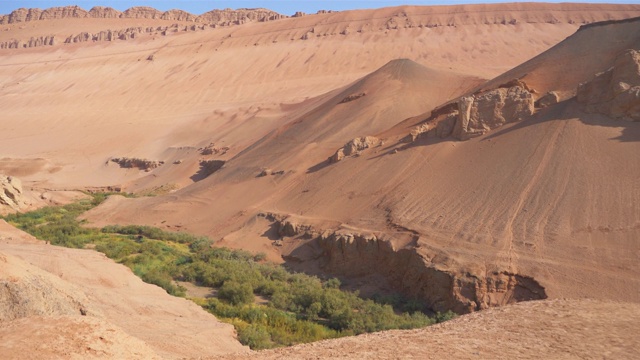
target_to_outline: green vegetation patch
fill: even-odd
[[[282,266],[264,261],[264,254],[253,255],[249,252],[224,248],[214,248],[210,239],[183,233],[175,233],[148,226],[107,226],[101,229],[82,227],[82,221],[76,220],[79,215],[97,205],[105,199],[104,194],[94,194],[94,198],[59,207],[47,207],[35,211],[4,216],[6,221],[40,239],[49,241],[55,245],[77,248],[92,247],[114,260],[131,268],[143,281],[158,285],[174,296],[185,296],[185,288],[176,285],[176,281],[185,281],[218,289],[216,298],[192,300],[222,320],[235,325],[240,342],[254,349],[263,349],[356,334],[392,329],[407,329],[425,326],[454,317],[453,313],[439,314],[433,319],[421,312],[423,305],[417,301],[409,301],[398,296],[363,299],[356,293],[341,290],[338,278],[325,280],[299,273],[290,273]],[[266,305],[255,304],[256,294],[268,300]]]

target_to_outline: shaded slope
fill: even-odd
[[[631,155],[640,149],[640,127],[635,123],[617,122],[604,116],[583,113],[575,100],[569,100],[540,111],[525,121],[463,143],[454,143],[425,137],[408,146],[390,145],[382,155],[370,153],[323,170],[307,179],[304,186],[291,189],[292,196],[275,202],[274,208],[311,218],[323,218],[346,224],[334,229],[337,235],[319,237],[318,244],[310,243],[312,250],[292,252],[297,260],[310,261],[324,253],[320,268],[347,276],[363,275],[363,268],[386,276],[397,290],[425,299],[436,309],[450,308],[465,311],[526,299],[518,297],[519,275],[534,279],[534,286],[526,285],[527,291],[539,292],[538,284],[544,289],[544,296],[599,297],[639,301],[638,280],[640,273],[637,256],[640,227],[639,189],[636,179],[640,174],[640,160]],[[588,27],[531,61],[484,85],[482,89],[491,89],[515,77],[545,91],[575,89],[580,81],[594,77],[588,72],[611,68],[614,58],[630,47],[638,47],[638,39],[623,34],[638,34],[639,21],[624,21]],[[585,66],[567,66],[564,72],[559,69],[558,58],[569,56],[569,49],[591,49],[591,57],[577,60]],[[398,268],[396,263],[406,249],[416,252],[415,264]],[[406,121],[384,135],[399,140]],[[602,44],[603,57],[597,49],[603,37],[624,40]],[[561,73],[566,73],[566,83],[560,85]],[[442,293],[442,288],[449,288],[450,294]],[[422,266],[430,269],[424,276]]]
[[[212,142],[230,147],[229,158],[294,117],[291,106],[318,96],[351,83],[396,58],[407,58],[432,68],[487,78],[492,77],[546,49],[572,33],[582,22],[638,16],[637,6],[524,4],[508,5],[441,7],[404,7],[322,14],[192,32],[179,31],[168,36],[146,33],[126,41],[100,41],[22,49],[0,49],[0,105],[3,110],[1,151],[9,160],[23,163],[25,167],[43,160],[50,165],[22,178],[26,186],[62,189],[89,187],[130,187],[139,192],[172,184],[185,187],[198,169],[198,156],[183,160],[185,165],[140,181],[147,173],[103,166],[110,157],[130,157],[169,161],[174,154],[167,148],[202,147]],[[0,41],[58,34],[64,38],[82,32],[94,33],[111,29],[165,26],[179,20],[120,18],[66,18],[28,22],[26,27],[15,24],[0,25]]]
[[[300,171],[305,170],[308,164],[314,165],[325,160],[328,154],[356,136],[373,135],[412,115],[433,107],[445,100],[464,92],[480,80],[451,73],[433,70],[406,59],[391,61],[379,69],[341,90],[330,93],[324,96],[321,103],[305,113],[292,119],[289,123],[279,128],[244,151],[229,163],[229,167],[265,166]],[[305,151],[309,146],[313,146],[313,152]]]
[[[114,199],[88,213],[87,218],[100,223],[113,220],[127,222],[153,221],[158,224],[187,227],[192,231],[204,232],[221,237],[242,227],[243,222],[255,215],[257,211],[270,210],[274,199],[287,195],[291,187],[306,182],[306,173],[323,167],[328,156],[352,138],[381,131],[413,114],[422,112],[449,98],[454,97],[478,83],[477,79],[450,73],[435,71],[408,60],[394,60],[378,70],[346,87],[308,101],[285,118],[288,123],[264,137],[225,163],[224,167],[209,177],[168,197],[149,199]],[[262,178],[258,177],[264,167],[282,173]],[[232,246],[249,246],[250,239],[239,239],[240,244],[226,244]],[[367,94],[352,101],[342,102],[352,94]],[[208,199],[215,199],[215,210],[211,207]]]

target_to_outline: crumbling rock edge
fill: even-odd
[[[125,168],[136,168],[147,172],[159,167],[164,164],[164,161],[148,160],[149,159],[134,158],[122,157],[120,158],[111,158],[110,161],[115,163],[119,165],[120,167]],[[109,163],[107,160],[107,164]]]
[[[417,299],[434,311],[444,312],[450,310],[461,314],[523,301],[547,299],[546,289],[537,280],[530,276],[505,270],[479,274],[473,274],[462,270],[462,265],[456,263],[443,254],[429,254],[421,250],[419,243],[396,249],[387,234],[368,233],[340,230],[319,230],[310,225],[301,223],[288,216],[270,213],[258,214],[271,222],[283,240],[275,240],[282,243],[288,237],[307,240],[305,247],[315,249],[311,255],[307,251],[293,252],[284,259],[295,262],[318,261],[323,271],[333,275],[348,277],[356,277],[376,274],[382,276],[400,293],[407,297]]]
[[[364,136],[362,137],[358,137],[353,139],[348,142],[342,147],[335,152],[332,156],[328,158],[328,163],[333,163],[338,162],[342,160],[346,157],[353,156],[359,156],[361,152],[365,150],[370,148],[379,146],[383,144],[381,140],[375,137],[371,136]]]
[[[586,112],[593,113],[599,113],[617,119],[632,121],[640,121],[640,51],[629,49],[616,58],[612,67],[606,71],[598,74],[590,81],[579,85],[577,91],[577,100]]]
[[[530,88],[521,80],[515,79],[494,89],[486,90],[458,98],[433,110],[427,119],[413,129],[402,141],[407,142],[412,142],[424,136],[443,139],[451,136],[459,140],[467,140],[484,134],[489,131],[500,127],[508,123],[520,121],[534,114],[535,108],[535,102],[534,95],[536,91]]]
[[[25,199],[21,181],[18,178],[11,176],[0,175],[0,211],[4,206],[14,211],[18,211],[28,205],[26,199]]]

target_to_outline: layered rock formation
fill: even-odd
[[[614,66],[605,72],[597,74],[593,80],[579,85],[577,93],[577,101],[582,104],[585,111],[592,113],[600,113],[615,118],[632,121],[640,121],[640,51],[636,50],[629,50],[616,58]]]
[[[171,10],[163,12],[153,8],[141,6],[130,8],[122,12],[109,7],[95,6],[89,12],[77,6],[68,6],[64,7],[55,7],[43,10],[35,8],[22,8],[15,10],[9,14],[0,17],[0,24],[8,24],[51,19],[74,18],[135,18],[156,19],[214,24],[219,26],[234,25],[250,22],[262,22],[285,18],[288,17],[267,9],[260,8],[252,9],[236,9],[213,10],[198,16],[179,10]]]
[[[237,25],[252,22],[263,22],[286,18],[288,17],[267,9],[259,8],[254,9],[240,9],[234,10],[230,9],[218,10],[212,10],[197,17],[196,21],[222,26]]]
[[[490,130],[503,126],[507,123],[521,121],[535,112],[533,90],[528,89],[526,85],[516,80],[496,89],[489,90],[462,97],[453,102],[444,105],[432,111],[430,116],[420,125],[413,129],[407,137],[408,141],[414,141],[423,134],[433,137],[445,138],[451,136],[460,140],[466,140],[483,134]]]
[[[3,206],[15,211],[19,210],[27,205],[23,192],[22,185],[19,179],[9,176],[0,175],[0,211]]]
[[[29,48],[43,46],[51,46],[56,44],[55,36],[40,36],[38,37],[32,37],[27,41],[15,40],[15,39],[8,41],[0,42],[0,49],[26,48]]]
[[[443,312],[451,310],[457,313],[466,313],[522,301],[545,299],[547,296],[544,288],[533,278],[510,272],[506,270],[487,273],[477,272],[461,272],[450,268],[447,263],[443,264],[440,259],[432,261],[440,255],[420,253],[416,248],[395,249],[391,241],[380,239],[375,236],[348,232],[332,232],[323,234],[316,240],[326,257],[324,269],[330,273],[352,277],[364,276],[375,274],[385,277],[388,283],[405,296],[422,300],[431,310]],[[455,262],[449,258],[449,263]]]
[[[113,8],[109,7],[95,6],[89,12],[89,17],[96,18],[119,18],[122,16],[122,12]]]
[[[121,17],[128,18],[136,18],[155,19],[159,19],[162,17],[163,13],[156,9],[150,7],[140,6],[138,7],[132,7],[126,10],[122,13]]]
[[[150,171],[164,164],[164,161],[148,160],[149,159],[131,158],[124,157],[120,158],[112,158],[111,162],[117,163],[120,167],[125,168],[137,168],[146,171]]]
[[[90,17],[90,13],[78,6],[68,6],[64,7],[54,7],[43,10],[36,8],[29,8],[31,9],[22,8],[15,10],[10,14],[0,17],[0,24],[7,24],[32,21],[68,18],[83,18]]]
[[[543,299],[547,298],[545,288],[531,277],[511,272],[505,269],[489,271],[471,268],[461,272],[456,261],[438,252],[434,252],[412,245],[419,242],[419,235],[405,229],[400,229],[413,238],[410,245],[405,247],[398,247],[393,240],[375,234],[341,229],[335,230],[319,230],[310,225],[276,214],[261,214],[268,220],[272,221],[280,237],[293,237],[299,240],[307,241],[305,247],[308,251],[297,251],[285,256],[286,260],[295,263],[317,261],[322,270],[331,274],[353,278],[375,275],[381,276],[395,290],[407,297],[421,300],[432,310],[441,312],[452,310],[458,313],[465,313],[522,301]]]
[[[196,22],[201,24],[188,25],[175,23],[167,26],[147,27],[133,27],[117,30],[110,29],[94,33],[84,32],[68,36],[64,41],[65,44],[93,41],[108,41],[133,39],[142,34],[158,34],[164,36],[174,32],[185,31],[194,31],[221,26],[229,26],[242,24],[250,22],[261,22],[275,20],[288,17],[266,9],[213,10],[204,14],[197,16],[181,10],[170,10],[163,13],[151,7],[133,7],[122,12],[109,7],[94,7],[88,12],[77,6],[51,8],[46,10],[34,9],[18,9],[9,14],[0,17],[0,24],[9,24],[41,20],[71,18],[118,18],[155,19],[184,22]],[[54,45],[58,43],[51,34],[42,36],[32,37],[28,40],[16,39],[0,42],[0,49],[9,49],[28,48]]]

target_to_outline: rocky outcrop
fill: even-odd
[[[603,114],[614,118],[632,121],[640,121],[640,51],[636,50],[628,50],[616,59],[613,67],[602,73],[596,74],[594,79],[586,83],[580,84],[577,91],[577,100],[583,107],[586,112]]]
[[[353,101],[365,96],[366,96],[366,93],[364,92],[360,92],[362,93],[352,94],[347,96],[340,101],[339,104],[341,104]]]
[[[165,36],[179,32],[188,32],[199,31],[218,26],[226,26],[248,21],[253,21],[251,15],[239,22],[235,21],[222,21],[215,24],[199,24],[185,25],[177,23],[165,26],[149,27],[133,27],[117,30],[105,30],[95,33],[84,32],[66,37],[63,43],[70,44],[88,42],[96,42],[135,39],[142,35],[156,35]],[[124,17],[155,18],[158,15],[147,8],[132,8],[136,11],[121,13],[111,8],[96,7],[89,12],[87,17],[97,17],[112,18]],[[50,46],[59,44],[53,36],[41,36],[39,37],[33,37],[28,40],[23,40],[13,39],[8,41],[0,42],[0,49],[10,49],[27,48],[43,46]],[[196,17],[183,11],[177,10],[161,13],[160,18],[167,20],[184,21],[201,21]]]
[[[283,170],[278,170],[278,171],[270,169],[271,168],[262,168],[260,172],[256,177],[262,177],[274,175],[282,175],[286,172]]]
[[[56,7],[43,10],[35,8],[31,9],[22,8],[15,10],[11,14],[0,16],[0,24],[8,24],[32,21],[68,18],[115,18],[158,19],[185,22],[196,22],[219,26],[239,25],[249,22],[265,22],[288,17],[270,10],[261,8],[251,9],[236,9],[213,10],[198,16],[179,10],[171,10],[163,12],[150,7],[139,6],[130,8],[122,12],[109,7],[95,6],[88,12],[77,6],[68,6],[64,7]]]
[[[17,319],[34,316],[88,315],[86,296],[82,292],[55,276],[14,257],[0,254],[0,323]]]
[[[413,129],[410,134],[405,137],[405,141],[414,141],[422,136],[429,136],[443,138],[451,136],[460,140],[466,140],[483,134],[488,131],[502,126],[507,123],[520,121],[532,115],[535,109],[534,104],[533,90],[528,88],[525,84],[518,81],[514,81],[496,89],[489,90],[462,97],[433,110],[428,118],[418,126]]]
[[[148,172],[164,164],[164,161],[148,160],[149,159],[131,158],[124,157],[120,158],[113,158],[109,160],[119,165],[123,168],[137,168]]]
[[[306,238],[305,250],[285,255],[285,260],[296,263],[314,261],[325,273],[350,278],[354,278],[378,275],[384,278],[398,292],[409,298],[420,299],[430,310],[443,312],[450,310],[461,314],[522,301],[534,300],[547,298],[545,288],[534,279],[526,275],[516,274],[506,270],[489,272],[483,271],[460,271],[454,260],[441,253],[429,253],[414,245],[398,248],[394,248],[393,241],[380,234],[356,232],[349,230],[320,230],[285,216],[270,213],[260,215],[273,222],[278,235],[284,239],[276,241],[282,243],[286,237],[294,237],[298,240]],[[416,244],[419,240],[419,234],[409,231]]]
[[[330,163],[334,163],[340,161],[348,156],[357,156],[362,151],[369,148],[381,145],[381,140],[375,137],[371,136],[362,137],[356,138],[348,142],[341,148],[336,151],[328,160]]]
[[[119,18],[122,16],[122,12],[118,10],[114,9],[110,7],[94,6],[89,12],[89,17],[96,18]]]
[[[537,108],[544,108],[550,106],[559,102],[560,101],[560,97],[558,93],[554,91],[550,91],[541,97],[537,100],[536,99],[535,106]]]
[[[64,18],[84,18],[89,17],[89,13],[85,10],[77,6],[67,6],[65,7],[56,7],[50,8],[43,10],[40,15],[39,20],[63,19]]]
[[[196,21],[221,26],[239,25],[250,22],[263,22],[276,20],[288,17],[264,8],[246,9],[242,8],[235,10],[231,9],[217,10],[213,10],[203,14],[198,17]]]
[[[164,36],[173,32],[184,31],[192,31],[203,30],[207,27],[204,25],[194,25],[188,26],[176,24],[172,24],[171,26],[147,27],[132,27],[120,30],[107,30],[92,34],[92,33],[85,32],[67,37],[64,42],[65,44],[78,43],[89,41],[97,42],[98,41],[105,41],[126,40],[135,39],[142,35],[149,34],[158,34]]]
[[[141,6],[136,7],[132,7],[126,10],[122,14],[122,18],[134,18],[155,19],[159,19],[162,17],[163,13],[156,9],[149,7]]]
[[[175,9],[171,10],[170,10],[163,13],[160,18],[164,20],[168,20],[186,22],[191,22],[196,21],[197,17],[197,16],[194,15],[182,10]]]
[[[24,47],[24,43],[22,41],[13,39],[13,40],[2,42],[0,44],[0,49],[11,49],[22,48]]]
[[[34,47],[55,45],[56,41],[54,36],[41,36],[39,37],[32,37],[27,41],[25,42],[17,40],[9,40],[11,41],[0,42],[0,49],[26,48],[30,48]]]
[[[90,13],[86,11],[78,6],[67,6],[65,7],[54,7],[43,10],[35,8],[28,9],[22,8],[13,11],[11,14],[0,17],[0,24],[9,24],[13,23],[55,19],[70,18],[83,18],[90,17]]]
[[[324,269],[330,273],[355,277],[376,274],[383,276],[397,291],[410,298],[421,299],[431,310],[443,312],[450,310],[461,314],[522,301],[543,299],[547,297],[544,288],[531,277],[515,274],[505,271],[477,274],[460,272],[433,262],[414,248],[395,249],[390,241],[378,238],[374,235],[365,235],[354,233],[333,232],[323,234],[316,240],[324,252]]]
[[[230,149],[228,146],[217,147],[214,143],[210,143],[210,144],[204,147],[198,149],[201,155],[223,155],[227,153]]]
[[[23,192],[21,181],[15,177],[9,176],[0,175],[0,207],[7,207],[16,212],[27,205]]]
[[[475,95],[472,97],[462,98],[459,103],[459,109],[460,113],[455,128],[454,136],[461,140],[465,140],[469,138],[504,125],[509,122],[519,121],[533,114],[534,110],[534,103],[532,93],[520,86],[515,86],[510,88],[501,88]]]

